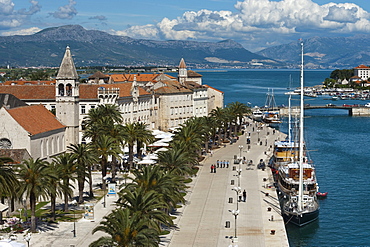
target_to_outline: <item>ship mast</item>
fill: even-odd
[[[304,137],[303,132],[304,122],[303,124],[304,114],[304,89],[303,68],[304,64],[303,57],[303,41],[301,41],[301,61],[300,86],[301,87],[300,94],[300,118],[299,123],[300,121],[299,132],[300,133],[299,140],[299,183],[298,204],[298,211],[302,211],[303,190],[303,168],[304,150],[303,139]]]

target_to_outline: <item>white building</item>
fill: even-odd
[[[364,65],[359,65],[359,66],[354,68],[354,76],[356,76],[360,77],[363,81],[367,81],[370,77],[370,68]]]
[[[7,109],[3,106],[0,110],[0,149],[26,149],[31,157],[44,159],[51,161],[52,157],[66,151],[65,138],[66,128],[67,127],[60,123],[53,114],[42,105],[34,105],[32,106],[25,106]]]
[[[99,72],[89,77],[87,83],[79,83],[79,79],[69,47],[67,47],[55,81],[33,81],[29,82],[17,81],[7,82],[0,86],[0,94],[11,94],[30,105],[43,104],[48,110],[55,110],[57,118],[65,125],[65,146],[75,143],[82,142],[83,121],[90,110],[101,104],[115,104],[119,106],[124,123],[141,122],[146,123],[149,129],[156,129],[167,130],[185,122],[188,118],[207,116],[210,111],[217,107],[223,107],[223,92],[206,85],[202,85],[202,75],[187,69],[184,59],[180,61],[178,78],[164,74],[123,74],[105,75]]]

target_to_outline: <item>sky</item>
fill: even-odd
[[[346,1],[338,0],[329,1],[325,0],[165,0],[23,0],[0,0],[0,36],[33,34],[45,28],[65,25],[78,24],[89,30],[101,30],[111,34],[127,36],[134,38],[157,40],[187,40],[215,42],[231,39],[240,43],[247,49],[253,52],[269,47],[316,36],[327,37],[352,36],[358,34],[370,34],[370,0],[350,0]]]

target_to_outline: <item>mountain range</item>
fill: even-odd
[[[129,37],[123,36],[112,35],[105,32],[93,30],[87,30],[78,25],[69,25],[65,26],[48,28],[31,35],[25,35],[7,36],[0,37],[0,65],[23,66],[59,66],[66,46],[70,46],[77,67],[78,66],[107,65],[118,66],[173,66],[177,65],[183,56],[187,64],[195,66],[219,66],[223,64],[232,65],[247,65],[253,63],[262,63],[277,66],[281,66],[282,64],[246,50],[238,43],[231,40],[226,40],[218,42],[176,41],[158,41],[138,39],[133,39]]]
[[[162,41],[135,39],[125,36],[112,35],[102,31],[92,30],[87,30],[77,24],[57,27],[47,28],[37,33],[30,35],[0,36],[0,66],[24,67],[41,66],[59,66],[66,47],[70,45],[76,66],[177,66],[182,57],[190,67],[212,68],[225,67],[262,68],[297,68],[300,63],[300,45],[298,41],[287,44],[272,47],[253,53],[247,50],[240,44],[231,40],[216,42],[181,41],[176,40]],[[370,45],[367,41],[370,35],[359,35],[351,37],[339,37],[335,38],[315,37],[304,40],[305,46],[305,65],[309,68],[352,68],[360,64],[370,64]]]

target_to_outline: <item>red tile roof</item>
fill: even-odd
[[[53,114],[42,105],[25,106],[11,109],[7,110],[10,115],[28,132],[33,135],[63,128],[65,128],[65,126],[59,122]]]
[[[360,66],[353,68],[356,69],[370,69],[370,68],[364,65],[358,65]]]
[[[40,99],[45,100],[55,99],[55,86],[53,85],[3,85],[5,86],[0,86],[0,93],[7,94],[11,94],[18,98],[22,100]]]
[[[161,74],[112,74],[111,77],[114,82],[133,82],[136,75],[136,81],[139,82],[146,82],[153,81]]]
[[[205,87],[210,88],[221,93],[225,93],[224,92],[217,89],[208,85],[204,85]]]
[[[5,94],[11,94],[18,98],[22,100],[55,100],[55,86],[53,85],[11,85],[6,86],[0,86],[0,93]],[[117,83],[115,84],[105,84],[101,85],[95,84],[80,84],[79,89],[80,99],[97,99],[97,92],[99,87],[112,88],[120,88],[120,97],[126,97],[130,96],[130,92],[132,83]],[[151,94],[146,91],[143,88],[139,87],[139,94],[144,95]]]
[[[28,81],[22,80],[19,80],[15,81],[6,81],[2,84],[5,85],[55,85],[56,81],[55,80],[51,81]]]
[[[80,95],[80,99],[90,99],[97,98],[98,96],[98,89],[99,87],[110,88],[119,88],[120,90],[120,97],[128,97],[132,95],[130,94],[132,83],[116,83],[114,84],[104,84],[100,85],[94,84],[80,84],[80,91],[79,89]],[[143,89],[144,88],[139,87],[139,94],[142,95],[150,95],[150,93],[149,93]]]

